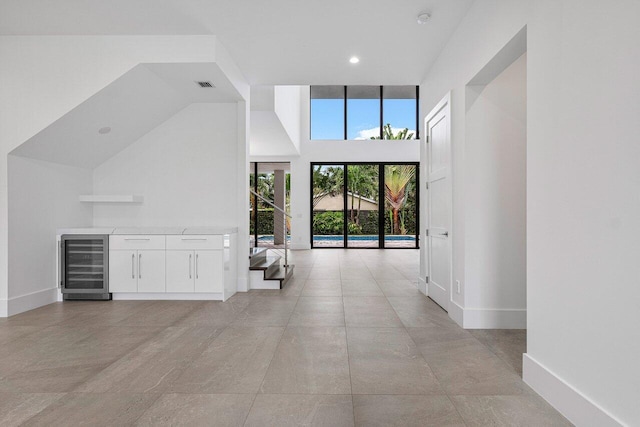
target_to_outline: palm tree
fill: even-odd
[[[317,165],[313,171],[313,204],[314,209],[322,199],[327,196],[334,196],[342,193],[343,189],[344,175],[343,167],[336,167]]]
[[[383,126],[383,139],[388,140],[408,140],[413,139],[414,134],[413,132],[409,133],[407,128],[402,129],[396,134],[394,134],[390,124],[389,123]],[[369,139],[381,139],[380,136],[374,136]]]
[[[411,182],[415,175],[415,166],[411,165],[393,165],[387,167],[385,171],[385,198],[387,202],[391,207],[392,211],[392,234],[401,234],[402,232],[400,224],[399,213],[407,199],[407,185]]]

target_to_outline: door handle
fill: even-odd
[[[141,279],[142,278],[141,273],[141,260],[142,254],[139,254],[138,269],[139,276],[138,274],[139,279]]]
[[[196,261],[195,265],[196,279],[200,278],[199,277],[199,259],[199,254],[196,254]]]
[[[442,236],[447,237],[448,237],[448,232],[446,231],[443,233],[441,233]]]
[[[132,275],[132,279],[135,279],[135,266],[134,268],[135,260],[135,253],[132,254],[131,265],[132,269],[131,271]]]
[[[191,280],[192,276],[192,254],[190,254],[189,257],[189,277]]]

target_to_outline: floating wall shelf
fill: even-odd
[[[79,202],[96,203],[142,203],[144,200],[143,196],[137,195],[79,195]]]

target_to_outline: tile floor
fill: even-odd
[[[414,250],[316,250],[294,252],[295,278],[281,291],[256,291],[238,294],[226,302],[148,301],[86,302],[57,303],[0,321],[0,425],[78,426],[85,425],[346,426],[560,426],[571,425],[521,381],[521,355],[525,348],[525,331],[466,331],[456,326],[438,306],[415,290],[419,254]]]

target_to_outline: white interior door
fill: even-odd
[[[426,257],[428,277],[427,290],[429,297],[446,310],[448,310],[452,278],[452,257],[451,234],[452,212],[451,157],[450,106],[450,98],[448,94],[425,119],[426,142],[427,218],[427,246]]]

